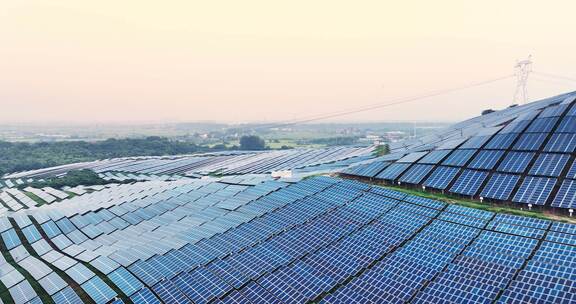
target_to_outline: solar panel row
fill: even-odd
[[[136,303],[278,302],[366,303],[371,302],[436,302],[449,301],[484,302],[519,297],[514,291],[521,277],[513,274],[534,270],[528,266],[538,261],[537,254],[546,243],[570,247],[576,244],[576,226],[516,216],[498,214],[439,202],[357,182],[317,176],[291,185],[275,182],[265,182],[252,187],[205,180],[137,183],[103,190],[28,211],[29,215],[0,218],[3,246],[12,246],[4,252],[16,258],[3,264],[10,272],[0,278],[13,297],[22,303],[47,294],[57,303],[77,303],[81,297],[88,297],[97,303],[107,303],[117,297],[128,299]],[[548,289],[551,279],[530,282],[540,293],[531,296],[533,303],[554,295],[559,299],[570,299],[571,294],[558,295]],[[29,289],[30,281],[14,266],[25,267],[42,288],[41,294]],[[479,177],[471,169],[467,176],[470,184]],[[567,280],[574,280],[576,272],[565,268]]]
[[[576,108],[574,101],[576,93],[570,93],[532,103],[510,108],[473,118],[455,125],[443,131],[399,144],[391,144],[392,153],[396,155],[407,155],[403,159],[412,157],[411,162],[394,159],[387,161],[387,168],[366,177],[423,186],[456,194],[486,199],[570,209],[576,207],[572,180],[576,180],[576,164],[575,159],[576,137]],[[411,164],[417,160],[419,164]]]

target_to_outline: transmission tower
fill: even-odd
[[[513,104],[522,104],[526,103],[528,99],[527,92],[527,82],[529,75],[532,71],[532,65],[531,54],[526,60],[518,61],[515,66],[516,88],[513,99]]]

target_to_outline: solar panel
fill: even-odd
[[[509,133],[505,134],[498,134],[496,135],[486,144],[485,149],[507,149],[511,146],[514,141],[518,136],[518,133]]]
[[[512,201],[515,202],[536,204],[537,205],[544,205],[548,198],[553,188],[556,183],[556,178],[537,177],[531,176],[527,176],[518,190]]]
[[[420,183],[425,176],[431,171],[434,166],[430,165],[416,164],[406,171],[399,180],[400,182],[407,183],[415,184]]]
[[[438,166],[428,178],[424,184],[425,186],[442,190],[446,188],[454,178],[460,170],[459,168],[450,167],[442,166]]]
[[[477,150],[455,150],[443,161],[442,165],[462,166],[472,157]]]
[[[557,128],[555,132],[562,133],[575,133],[576,131],[576,117],[572,116],[567,116],[562,119],[562,120]]]
[[[509,152],[502,161],[498,167],[497,171],[507,172],[512,173],[523,173],[527,168],[535,153],[531,152]]]
[[[500,133],[504,134],[513,133],[519,133],[523,132],[530,123],[530,120],[518,120],[520,121],[515,121],[509,124],[505,127],[504,127]]]
[[[450,189],[450,192],[466,195],[474,196],[478,191],[483,182],[486,178],[489,172],[482,171],[470,170],[466,169],[462,173]]]
[[[529,174],[534,175],[540,175],[556,177],[560,175],[571,155],[565,154],[558,154],[544,153],[539,155],[531,169],[530,168]]]
[[[431,164],[437,164],[448,155],[451,151],[452,150],[434,150],[436,151],[432,151],[418,161],[418,163]]]
[[[9,291],[10,295],[15,303],[27,303],[31,301],[38,296],[37,295],[37,294],[32,287],[28,281],[23,281],[14,286],[9,288]]]
[[[134,303],[145,304],[159,304],[161,303],[157,298],[148,288],[144,288],[131,296],[130,298]]]
[[[55,303],[70,304],[76,304],[83,303],[83,302],[74,291],[71,287],[70,288],[69,286],[58,292],[53,295],[53,299]]]
[[[396,163],[389,166],[375,177],[379,179],[394,180],[400,176],[410,165],[411,164],[398,164]]]
[[[521,135],[517,142],[515,144],[513,148],[514,150],[529,151],[535,151],[539,149],[542,145],[547,137],[547,133],[526,133]]]
[[[3,240],[7,250],[10,250],[20,245],[21,243],[20,239],[19,238],[14,229],[10,229],[6,231],[1,233],[1,236]]]
[[[561,104],[559,105],[551,106],[544,109],[539,116],[540,117],[557,117],[562,115],[566,110],[569,106],[569,104]]]
[[[348,174],[367,177],[373,177],[388,166],[390,164],[387,162],[380,162],[376,161],[376,162],[356,166],[345,170],[343,173]]]
[[[576,162],[573,162],[569,170],[566,175],[566,178],[575,179],[576,179]]]
[[[553,222],[551,226],[550,225],[550,230],[553,231],[559,232],[573,234],[571,235],[576,235],[576,224],[559,222]]]
[[[118,268],[118,269],[109,274],[108,276],[113,283],[126,295],[130,297],[131,296],[145,286],[135,277],[131,274],[124,268]]]
[[[552,203],[552,207],[567,208],[576,208],[576,181],[571,179],[565,179],[562,183],[560,188],[557,193]]]
[[[555,125],[558,120],[558,117],[549,117],[545,118],[536,118],[528,128],[526,132],[531,133],[546,133],[551,131]]]
[[[519,302],[528,303],[570,303],[576,300],[574,293],[567,291],[573,283],[573,278],[576,273],[573,266],[573,258],[576,254],[576,247],[548,242],[543,242],[533,257],[505,291],[500,299],[500,303],[515,303]]]
[[[520,175],[494,173],[482,191],[480,195],[481,196],[486,198],[490,198],[500,200],[508,200],[513,190],[520,179]]]
[[[551,231],[549,231],[546,236],[546,240],[548,241],[565,244],[573,246],[576,246],[576,235],[557,232]]]
[[[38,281],[39,283],[49,295],[53,295],[59,291],[65,289],[68,285],[56,272],[52,272]]]
[[[98,277],[93,277],[93,278],[81,285],[82,289],[87,293],[94,302],[99,303],[105,303],[109,301],[115,297],[116,293]]]
[[[403,201],[419,205],[430,208],[437,209],[442,209],[446,204],[443,202],[431,199],[413,195],[408,195],[403,198]]]
[[[576,134],[572,133],[573,134],[559,133],[554,133],[551,137],[544,149],[544,151],[550,152],[554,152],[571,153],[575,151],[576,147]]]
[[[402,163],[412,163],[417,161],[428,153],[428,152],[424,151],[426,152],[414,152],[407,155],[397,161],[397,162]]]
[[[484,135],[480,136],[476,136],[472,137],[459,148],[466,149],[478,149],[482,147],[491,137],[491,135]]]
[[[453,213],[467,216],[484,220],[486,221],[491,219],[495,216],[493,212],[476,209],[461,206],[452,204],[451,204],[446,207],[445,211],[447,211]]]
[[[486,169],[488,170],[493,169],[496,164],[504,154],[504,151],[498,150],[481,150],[471,162],[468,166],[469,168],[478,169]]]

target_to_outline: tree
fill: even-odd
[[[242,136],[240,139],[240,149],[243,150],[262,150],[266,149],[265,141],[259,137],[255,135],[251,135],[247,136]]]
[[[376,147],[375,152],[376,156],[382,156],[386,155],[390,153],[390,150],[388,144],[381,144]]]

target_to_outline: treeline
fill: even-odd
[[[76,141],[66,142],[17,143],[0,141],[0,176],[7,173],[36,169],[77,162],[88,161],[107,158],[137,156],[151,156],[184,154],[209,151],[214,151],[206,146],[200,146],[193,143],[175,141],[162,137],[148,137],[146,138],[112,139],[95,142]]]
[[[43,168],[78,162],[120,157],[141,156],[154,156],[188,154],[200,152],[231,150],[262,150],[267,149],[263,140],[254,134],[240,138],[240,146],[227,147],[223,145],[216,145],[212,147],[155,136],[143,138],[111,139],[94,142],[79,141],[57,142],[20,143],[0,141],[0,176],[9,173]]]

